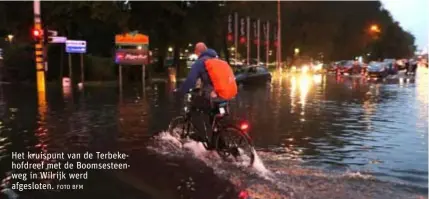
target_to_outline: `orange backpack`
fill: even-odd
[[[237,87],[235,79],[235,76],[231,68],[228,64],[228,63],[220,59],[216,58],[210,58],[212,59],[207,59],[205,62],[205,66],[213,85],[215,91],[217,95],[226,100],[229,100],[235,97],[237,93]]]

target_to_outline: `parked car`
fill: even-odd
[[[229,61],[230,65],[235,66],[239,66],[237,67],[242,66],[243,66],[243,62],[237,60],[233,58],[230,58]]]
[[[388,73],[390,75],[394,75],[398,73],[398,65],[396,64],[396,60],[394,59],[385,59],[384,62],[386,64]]]
[[[349,61],[344,61],[340,63],[338,67],[339,67],[339,71],[341,75],[342,74],[346,73],[351,74],[352,72],[352,71],[354,64],[355,61],[351,60],[347,60]]]
[[[318,61],[314,62],[311,66],[311,72],[317,74],[322,73],[326,67],[322,62]]]
[[[245,84],[243,85],[250,84],[258,84],[265,83],[272,80],[271,79],[272,77],[270,73],[265,66],[259,66],[254,65],[250,66],[244,67],[238,70],[235,74],[235,76],[237,84]]]
[[[385,78],[387,75],[388,77],[388,66],[386,62],[370,62],[368,65],[367,72],[368,78]]]
[[[187,68],[191,68],[192,64],[198,59],[198,56],[195,54],[190,54],[192,55],[189,55],[186,61],[187,67]]]
[[[348,61],[341,60],[343,61],[339,61],[331,62],[327,68],[327,71],[330,73],[337,73],[337,72],[342,64],[346,63]]]
[[[250,59],[249,62],[250,65],[264,65],[264,61],[263,63],[260,59],[259,63],[257,59]],[[244,62],[246,62],[245,60]]]
[[[408,64],[408,60],[406,59],[399,59],[395,61],[395,63],[397,67],[397,69],[398,71],[403,70],[407,70],[408,66],[407,68]]]
[[[417,69],[418,63],[418,61],[416,60],[411,59],[407,64],[406,73],[405,73],[406,75],[415,74]]]
[[[305,56],[297,56],[291,61],[290,66],[290,72],[300,72],[305,73],[310,72],[311,66],[313,61],[311,57]]]
[[[339,66],[339,72],[342,74],[346,73],[351,74],[361,74],[363,70],[364,71],[366,70],[366,66],[364,63],[354,60],[348,60],[350,61],[343,62],[343,64]]]

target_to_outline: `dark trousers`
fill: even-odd
[[[219,104],[227,101],[223,99],[218,97],[219,98],[210,98],[209,96],[201,95],[196,95],[192,101],[192,103],[193,107],[202,111],[206,114],[208,114],[209,118],[210,126],[213,124],[214,118],[217,113],[218,115]]]

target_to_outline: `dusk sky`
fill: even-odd
[[[423,50],[425,47],[427,51],[429,40],[428,41],[429,33],[429,15],[428,11],[429,5],[429,0],[381,0],[381,1],[386,9],[389,10],[395,20],[399,22],[404,29],[411,32],[416,38],[416,44],[418,48]]]

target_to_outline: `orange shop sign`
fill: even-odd
[[[120,34],[115,36],[115,44],[118,45],[148,45],[149,43],[149,38],[147,35],[141,34],[132,34],[126,33],[128,34]]]

